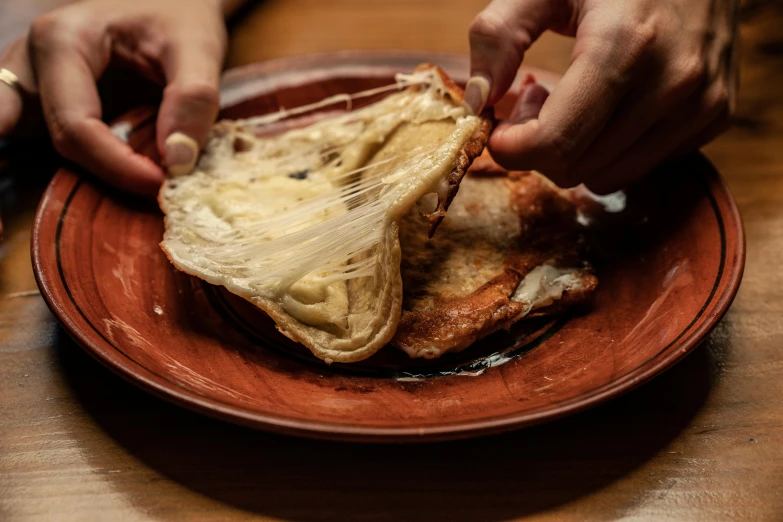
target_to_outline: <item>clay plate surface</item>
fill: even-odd
[[[593,306],[550,319],[536,320],[488,338],[463,353],[433,361],[412,361],[389,346],[362,364],[327,366],[276,332],[270,320],[241,299],[173,269],[158,246],[163,230],[162,215],[154,203],[130,199],[73,170],[61,169],[52,180],[39,207],[32,244],[35,273],[46,301],[69,333],[92,355],[124,378],[165,399],[203,413],[256,428],[310,437],[371,441],[413,441],[467,437],[506,430],[545,421],[595,405],[639,385],[676,363],[698,344],[725,313],[738,289],[744,264],[744,236],[736,205],[716,171],[702,155],[695,154],[660,167],[651,177],[627,191],[624,211],[595,204],[590,214],[594,262],[600,282]],[[389,83],[396,72],[408,71],[422,61],[435,61],[460,82],[466,81],[467,60],[456,55],[388,53],[346,53],[284,59],[229,71],[224,84],[223,117],[241,117],[309,103],[337,93],[352,92]],[[153,108],[138,108],[114,124],[134,148],[156,159]],[[558,77],[544,71],[524,69],[552,87]],[[513,104],[513,91],[499,106],[501,116]]]

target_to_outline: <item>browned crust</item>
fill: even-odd
[[[508,171],[494,161],[489,152],[488,149],[485,148],[481,155],[474,160],[469,169],[467,174],[478,177],[484,177],[497,176],[508,177]]]
[[[471,137],[460,151],[454,168],[447,177],[448,191],[444,194],[438,194],[438,203],[434,211],[429,213],[423,213],[429,224],[428,236],[432,239],[438,226],[443,219],[451,203],[458,192],[460,183],[474,160],[482,154],[494,126],[495,121],[490,108],[482,114],[482,119]]]
[[[481,122],[468,141],[459,153],[455,166],[446,178],[448,189],[445,194],[438,193],[438,203],[435,209],[429,213],[422,212],[423,216],[427,219],[429,228],[428,232],[429,238],[433,237],[449,206],[458,192],[460,183],[465,174],[475,159],[481,155],[485,148],[496,122],[493,108],[486,108],[480,116]],[[464,90],[452,80],[448,74],[435,64],[425,63],[414,68],[417,72],[432,69],[438,74],[446,90],[446,94],[457,104],[461,105],[464,101]]]
[[[400,347],[419,351],[423,346],[431,345],[448,352],[459,352],[481,339],[501,330],[507,330],[518,321],[557,314],[589,300],[597,286],[598,280],[592,273],[585,273],[582,278],[583,287],[577,290],[570,290],[563,293],[562,298],[549,306],[524,315],[524,305],[510,299],[523,277],[512,269],[495,278],[467,297],[442,302],[436,309],[429,311],[404,313],[401,319],[392,343]]]
[[[555,314],[589,300],[597,286],[598,280],[588,267],[581,274],[582,288],[565,291],[559,301],[526,315],[524,304],[510,300],[520,282],[534,268],[551,260],[562,266],[581,266],[586,253],[578,246],[580,230],[575,220],[576,208],[568,192],[560,190],[541,177],[523,173],[509,173],[510,203],[520,216],[522,230],[527,231],[520,239],[520,247],[507,253],[502,272],[469,295],[457,297],[436,297],[434,306],[430,309],[404,312],[392,343],[417,353],[431,346],[442,352],[448,351],[455,352],[466,348],[476,341],[502,329],[508,329],[518,320]]]
[[[404,312],[392,342],[403,349],[407,348],[417,352],[427,346],[433,346],[442,351],[460,351],[482,338],[497,330],[510,327],[523,311],[523,303],[513,302],[510,298],[522,278],[519,272],[510,269],[491,280],[477,290],[465,297],[438,300],[432,310]]]
[[[435,71],[439,76],[446,89],[448,96],[452,98],[457,104],[462,104],[464,101],[464,90],[452,80],[450,76],[438,66],[432,63],[429,62],[418,65],[413,71],[417,72],[425,71],[431,69]]]
[[[306,346],[317,356],[323,359],[339,362],[354,362],[370,356],[392,338],[401,313],[402,288],[399,271],[400,262],[399,243],[395,238],[392,259],[395,268],[384,291],[390,295],[389,306],[385,307],[381,315],[384,324],[374,332],[374,336],[361,349],[349,352],[339,353],[326,348],[322,332],[301,323],[286,313],[275,303],[269,300],[250,301],[266,312],[275,322],[278,330],[289,338]],[[426,216],[429,223],[429,234],[431,238],[457,192],[461,181],[474,159],[480,155],[484,149],[495,122],[493,110],[489,109],[482,113],[480,121],[470,138],[459,152],[455,166],[447,177],[448,189],[447,194],[439,194],[439,201],[435,211]],[[464,91],[440,68],[431,64],[422,64],[417,70],[432,68],[438,73],[446,89],[446,95],[456,104],[461,105],[464,101]],[[203,275],[185,269],[177,263],[161,243],[162,248],[169,261],[181,271],[203,279]],[[158,195],[158,202],[165,215],[167,209],[161,191]],[[217,127],[219,132],[226,130],[219,126],[225,122],[218,122]],[[396,226],[393,234],[396,238]]]

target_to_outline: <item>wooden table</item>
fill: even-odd
[[[133,388],[96,363],[64,334],[38,294],[29,261],[30,226],[36,202],[57,161],[51,156],[14,151],[15,187],[2,193],[6,239],[0,246],[0,520],[469,520],[734,520],[783,521],[783,187],[783,74],[780,2],[758,1],[745,4],[742,33],[745,38],[742,91],[736,127],[705,149],[737,196],[744,217],[748,240],[747,268],[742,288],[730,312],[701,348],[656,381],[597,409],[549,425],[480,440],[413,446],[370,446],[307,441],[260,433],[204,418],[172,406]],[[466,52],[468,23],[484,0],[267,0],[245,11],[234,25],[228,64],[233,65],[298,53],[353,48],[400,48]],[[529,54],[528,63],[561,71],[568,64],[569,40],[548,35]],[[15,27],[20,17],[5,16],[26,0],[5,0],[0,7],[0,35]]]

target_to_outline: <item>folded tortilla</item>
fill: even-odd
[[[392,339],[400,319],[403,292],[399,222],[419,201],[415,226],[427,237],[432,236],[446,212],[471,161],[482,152],[492,127],[492,114],[472,115],[463,105],[463,92],[436,66],[423,65],[412,74],[397,77],[402,90],[360,109],[322,118],[308,114],[308,124],[269,136],[269,126],[288,117],[302,115],[348,97],[340,97],[293,111],[244,120],[219,122],[212,130],[202,157],[192,173],[165,181],[158,199],[166,218],[162,248],[176,268],[240,295],[268,313],[283,334],[302,344],[326,362],[353,362],[368,358]]]

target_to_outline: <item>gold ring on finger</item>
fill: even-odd
[[[0,68],[0,82],[5,84],[16,91],[20,96],[24,97],[24,91],[22,87],[16,74],[9,70],[5,68]]]

